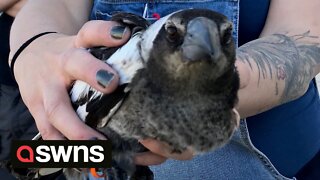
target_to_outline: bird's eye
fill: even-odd
[[[171,40],[173,41],[176,40],[179,34],[178,35],[178,31],[176,27],[174,26],[168,26],[166,29],[167,35],[170,41]]]

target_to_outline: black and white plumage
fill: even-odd
[[[84,82],[77,81],[71,91],[71,97],[79,115],[86,123],[103,133],[112,141],[115,165],[133,179],[152,179],[152,173],[143,167],[136,167],[132,161],[133,153],[147,150],[136,140],[147,138],[153,138],[168,143],[172,148],[172,152],[181,152],[188,147],[198,153],[210,151],[226,143],[237,126],[237,113],[234,109],[237,99],[237,93],[239,86],[239,79],[237,71],[234,65],[235,61],[235,48],[232,36],[232,25],[225,16],[209,10],[201,9],[189,9],[176,12],[162,18],[149,27],[146,21],[139,17],[128,13],[117,14],[113,19],[128,25],[133,30],[132,37],[125,45],[118,49],[100,48],[94,48],[90,50],[95,56],[107,63],[120,74],[120,85],[116,92],[108,95],[100,93]]]

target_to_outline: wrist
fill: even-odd
[[[65,37],[74,38],[74,36],[69,36],[59,33],[55,33],[57,32],[53,33],[46,34],[33,40],[21,53],[22,54],[26,51],[28,52],[38,48],[41,48],[41,51],[43,47],[47,47],[48,48],[52,42],[58,41],[62,41],[58,39],[65,39]],[[23,44],[36,35],[35,35],[31,37],[19,46],[10,45],[11,50],[9,56],[9,65],[10,65],[14,55],[16,54],[18,50]],[[69,44],[71,43],[66,43]]]
[[[43,65],[42,60],[48,62],[44,64],[50,64],[50,60],[59,58],[59,55],[61,58],[61,52],[62,52],[73,47],[75,36],[68,36],[63,34],[57,33],[51,33],[40,37],[34,40],[30,45],[25,48],[17,58],[14,69],[15,78],[18,84],[19,84],[23,81],[19,81],[25,78],[25,75],[29,73],[31,69],[39,67]],[[11,60],[14,54],[17,54],[13,51],[11,51],[10,58],[9,60]],[[37,61],[40,59],[41,61]],[[51,66],[53,65],[48,65]]]
[[[39,34],[38,34],[32,37],[20,46],[16,52],[12,55],[12,60],[10,57],[10,66],[13,77],[14,79],[14,66],[17,59],[22,52],[34,41],[39,38],[48,34],[57,33],[55,32],[44,32]]]

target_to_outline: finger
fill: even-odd
[[[240,115],[238,111],[236,110],[238,109],[233,108],[232,110],[233,112],[234,117],[235,115],[236,122],[237,124],[235,128],[238,128],[240,124]]]
[[[41,135],[42,139],[47,140],[61,140],[65,139],[63,135],[55,128],[53,127],[47,119],[47,117],[44,112],[43,104],[41,103],[29,107],[30,111],[36,122],[37,129],[38,129]]]
[[[142,153],[138,153],[134,156],[134,160],[135,164],[146,166],[154,165],[158,165],[166,161],[167,158],[164,157],[153,153],[151,152],[144,152]]]
[[[99,91],[105,93],[111,93],[117,88],[118,84],[119,77],[116,72],[112,68],[102,61],[97,59],[90,54],[84,49],[75,49],[65,53],[61,65],[64,69],[71,77],[70,81],[76,80],[81,80],[87,83],[94,88]],[[65,83],[69,84],[70,82]]]
[[[129,39],[130,35],[130,29],[119,24],[119,23],[112,21],[106,21],[97,20],[93,21],[90,21],[85,24],[79,31],[76,37],[75,42],[76,47],[81,47],[88,48],[98,46],[114,47],[119,46],[123,44]]]
[[[139,142],[151,151],[162,156],[178,160],[188,160],[192,159],[193,155],[193,153],[191,150],[187,150],[181,153],[172,153],[171,150],[172,148],[166,143],[162,142],[152,139],[146,139],[144,140],[140,140]]]
[[[47,89],[43,92],[46,92],[46,95],[44,99],[44,107],[48,118],[51,124],[65,136],[69,139],[74,140],[86,140],[94,138],[103,139],[107,139],[103,135],[94,130],[81,121],[73,109],[71,105],[69,96],[65,89],[61,88],[58,84],[54,85],[54,83],[50,83],[50,87],[48,83]]]

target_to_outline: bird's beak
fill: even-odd
[[[188,62],[193,61],[201,61],[205,60],[209,61],[213,61],[218,58],[221,54],[221,49],[219,33],[217,24],[213,21],[207,18],[203,17],[199,17],[190,21],[187,26],[187,29],[184,41],[181,47],[182,50],[183,60]]]

